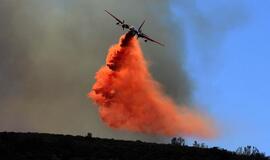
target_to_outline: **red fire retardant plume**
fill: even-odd
[[[99,107],[99,113],[101,118],[109,127],[117,129],[122,129],[137,132],[167,136],[182,135],[188,135],[204,137],[210,137],[214,136],[214,131],[211,126],[211,122],[206,118],[200,115],[199,113],[185,107],[178,107],[171,98],[165,95],[162,91],[159,83],[154,80],[149,72],[146,60],[143,56],[140,46],[136,38],[131,38],[128,34],[121,37],[119,43],[110,48],[108,54],[106,61],[106,66],[103,66],[96,74],[96,82],[88,95]]]

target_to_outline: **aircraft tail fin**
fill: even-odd
[[[140,26],[138,30],[141,31],[143,24],[144,26],[145,21],[145,19]]]

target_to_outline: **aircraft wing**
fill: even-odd
[[[157,41],[152,39],[148,36],[146,34],[142,34],[141,37],[145,39],[153,42],[158,44],[162,46],[166,46],[165,45]]]
[[[109,11],[105,10],[105,12],[106,12],[116,20],[121,24],[123,24],[123,22],[111,13]]]

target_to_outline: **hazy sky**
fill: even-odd
[[[227,32],[222,39],[212,39],[211,35],[200,39],[196,33],[193,24],[188,17],[184,16],[180,8],[172,4],[172,9],[177,17],[185,19],[186,28],[186,35],[188,39],[187,58],[186,69],[196,85],[193,96],[197,104],[209,111],[223,128],[221,137],[213,141],[204,141],[208,144],[215,146],[219,146],[233,150],[240,146],[252,145],[257,146],[259,150],[270,154],[270,129],[269,125],[270,119],[269,115],[270,97],[269,91],[270,89],[270,72],[269,74],[270,65],[269,61],[270,55],[270,47],[269,43],[270,39],[270,23],[269,19],[270,15],[269,9],[270,1],[264,0],[259,1],[248,0],[244,1],[238,1],[239,5],[246,15],[242,17],[243,20],[241,24],[231,28]],[[233,11],[230,1],[215,1],[208,0],[197,3],[197,7],[205,13],[210,13],[221,5],[226,6],[228,12]],[[219,14],[212,15],[216,20],[214,25],[219,25]],[[200,46],[205,44],[213,47],[205,50]],[[220,44],[215,42],[220,40]],[[210,40],[211,44],[208,44]]]

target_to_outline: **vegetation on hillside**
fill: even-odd
[[[99,160],[103,159],[110,160],[118,160],[122,159],[124,160],[153,159],[157,160],[162,159],[167,160],[171,159],[184,160],[269,160],[270,158],[265,156],[264,154],[261,154],[251,147],[240,149],[236,152],[231,152],[217,147],[209,148],[198,145],[192,147],[185,145],[185,142],[183,138],[178,138],[172,139],[172,144],[163,144],[147,143],[139,141],[130,141],[107,139],[96,138],[89,134],[85,136],[58,135],[54,134],[26,133],[14,133],[2,132],[0,135],[0,159],[3,160],[7,159],[30,160],[34,159],[45,160]]]

